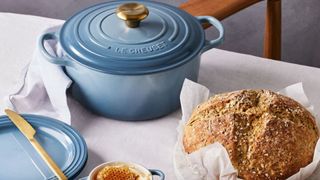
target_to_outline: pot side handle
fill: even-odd
[[[45,43],[46,40],[57,40],[59,39],[56,33],[54,32],[49,32],[40,36],[39,41],[39,49],[42,54],[45,58],[45,59],[51,63],[56,64],[62,66],[71,66],[71,63],[65,59],[64,58],[55,56],[49,53],[46,48],[44,43]]]
[[[202,50],[202,52],[204,52],[214,47],[215,47],[223,42],[224,38],[224,29],[220,21],[213,17],[209,16],[196,16],[200,23],[209,23],[217,29],[219,33],[219,37],[213,40],[206,40],[206,42]]]
[[[160,180],[164,180],[165,178],[165,176],[163,172],[159,170],[155,169],[148,169],[152,175],[154,175],[159,176]]]

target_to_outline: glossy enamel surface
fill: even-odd
[[[185,62],[199,53],[204,45],[204,33],[198,20],[194,17],[174,7],[165,4],[147,1],[140,1],[139,3],[144,4],[149,10],[149,14],[145,19],[141,21],[139,26],[135,28],[128,27],[124,21],[117,16],[116,10],[121,4],[128,3],[127,1],[115,1],[117,2],[104,3],[90,7],[78,13],[70,18],[63,26],[60,32],[60,44],[68,55],[78,62],[84,65],[97,70],[114,74],[120,74],[124,75],[133,74],[141,74],[157,72],[178,66]]]
[[[69,179],[73,179],[83,168],[87,159],[87,148],[84,140],[77,131],[76,131],[69,126],[57,120],[43,116],[29,115],[22,115],[35,129],[36,131],[35,137],[52,158],[62,170]],[[39,155],[26,138],[8,118],[7,116],[0,116],[0,139],[1,143],[0,154],[0,169],[1,179],[56,179],[53,173]]]
[[[180,92],[184,79],[187,78],[194,81],[197,81],[200,61],[200,56],[185,64],[174,69],[146,75],[116,75],[103,73],[86,68],[80,65],[73,67],[66,67],[66,72],[72,79],[74,83],[71,88],[71,92],[76,99],[87,108],[96,113],[106,117],[123,120],[146,120],[162,116],[174,111],[179,107],[179,98]]]
[[[116,15],[117,7],[130,1],[114,1],[96,5],[81,11],[67,20],[59,32],[50,32],[41,36],[39,42],[40,49],[47,60],[50,62],[64,67],[66,74],[74,81],[71,89],[72,95],[83,105],[95,113],[111,118],[130,121],[151,119],[166,115],[178,108],[180,91],[185,77],[197,82],[201,54],[206,51],[220,44],[224,37],[224,30],[220,22],[212,17],[206,16],[194,17],[175,7],[153,1],[134,1],[145,5],[148,9],[148,16],[140,22],[139,26],[132,28]],[[59,42],[64,51],[64,56],[56,57],[50,54],[44,46],[44,41],[54,39]],[[219,36],[212,40],[206,40],[201,23],[211,23],[219,32]]]

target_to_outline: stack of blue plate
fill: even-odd
[[[47,117],[35,115],[21,115],[35,128],[36,132],[35,137],[52,158],[58,165],[69,179],[74,179],[81,171],[85,165],[88,155],[86,144],[84,140],[79,133],[70,126],[60,121]],[[35,180],[40,179],[57,179],[53,173],[37,152],[26,138],[8,118],[7,116],[0,116],[0,179],[6,179],[10,180],[21,179],[31,179]]]

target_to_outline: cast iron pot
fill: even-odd
[[[161,3],[148,1],[127,2],[123,1],[114,1],[96,5],[83,10],[73,16],[65,22],[60,31],[43,34],[39,40],[40,49],[48,61],[64,67],[66,73],[73,81],[71,88],[71,94],[83,105],[94,112],[106,117],[123,120],[144,120],[151,119],[166,115],[175,110],[179,107],[179,95],[185,77],[197,82],[201,53],[216,46],[222,42],[224,35],[224,29],[220,22],[213,17],[205,16],[194,17],[175,7]],[[51,39],[56,39],[63,50],[63,57],[58,57],[50,54],[44,46],[44,42]],[[210,41],[205,39],[205,34],[200,23],[210,23],[219,30],[219,38]]]

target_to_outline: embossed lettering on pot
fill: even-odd
[[[166,42],[162,41],[161,42],[154,44],[150,46],[139,48],[115,48],[115,52],[119,53],[120,54],[144,54],[149,53],[160,50],[166,47],[167,46]]]

